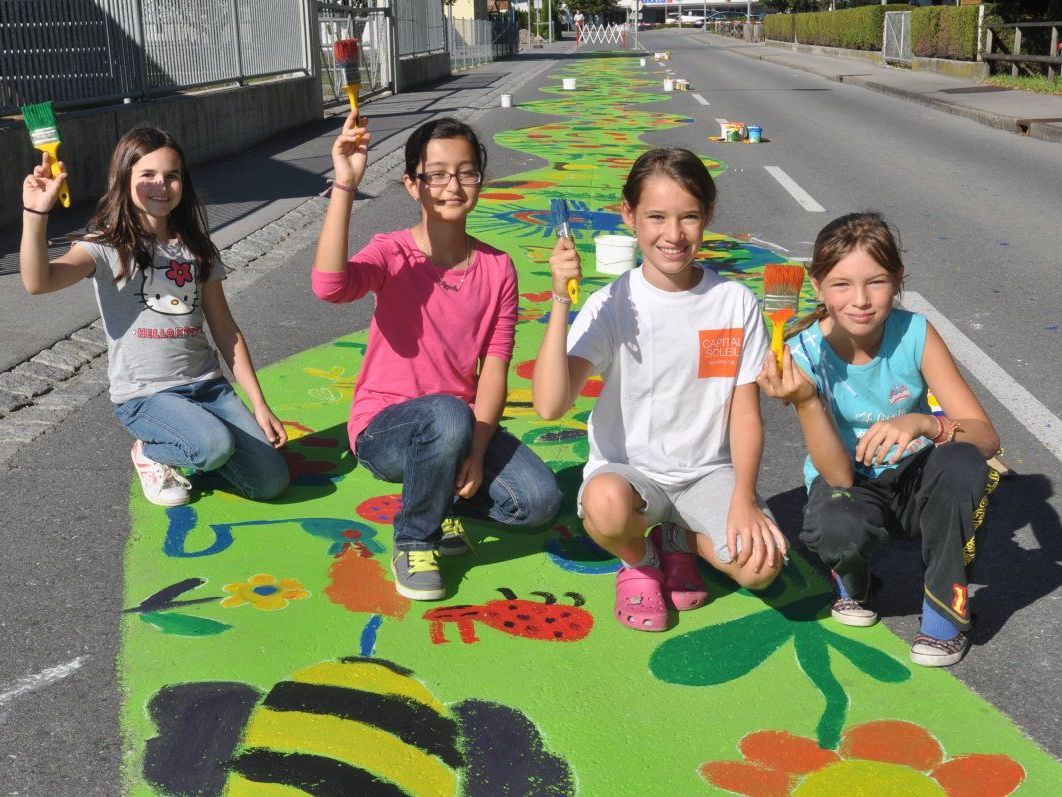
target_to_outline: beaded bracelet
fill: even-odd
[[[963,430],[959,423],[950,419],[945,416],[934,416],[938,420],[939,428],[938,432],[931,440],[936,445],[942,445],[953,441],[956,433]]]
[[[566,295],[563,296],[551,291],[551,296],[553,301],[568,305],[572,305],[572,299]]]

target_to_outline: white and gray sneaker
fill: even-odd
[[[868,601],[859,602],[851,598],[839,597],[834,602],[831,609],[831,615],[837,621],[845,625],[857,627],[864,627],[871,626],[877,623],[880,617]]]
[[[910,659],[915,663],[923,666],[934,667],[951,666],[960,661],[966,652],[968,645],[968,636],[961,631],[956,637],[946,640],[940,640],[921,633],[917,636],[911,650]]]
[[[391,562],[392,571],[395,578],[396,591],[401,595],[412,600],[438,600],[444,598],[446,593],[438,562],[438,552],[434,550],[395,550]]]
[[[144,454],[142,441],[136,439],[131,450],[131,457],[140,480],[145,497],[152,503],[160,506],[169,507],[179,506],[189,503],[191,495],[191,483],[173,467],[152,460]]]

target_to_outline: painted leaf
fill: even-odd
[[[825,709],[816,728],[817,741],[823,749],[835,749],[839,743],[841,731],[846,721],[850,701],[847,693],[832,672],[828,643],[823,629],[816,625],[808,625],[795,637],[795,646],[798,662],[801,668],[823,696],[826,702]]]
[[[772,609],[718,625],[700,629],[666,641],[655,650],[650,659],[650,671],[663,682],[692,686],[718,685],[746,676],[787,641],[793,633],[793,628],[782,615]]]
[[[911,679],[911,669],[891,656],[878,649],[824,629],[828,643],[866,674],[884,683],[899,683]]]
[[[231,629],[231,625],[214,620],[171,612],[154,612],[141,615],[141,619],[164,633],[182,636],[210,636],[219,634]]]

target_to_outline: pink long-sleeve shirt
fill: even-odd
[[[357,383],[348,431],[352,450],[358,435],[381,410],[410,399],[433,394],[450,394],[474,405],[481,359],[488,355],[508,361],[513,353],[518,301],[516,270],[509,255],[474,239],[473,255],[465,277],[440,268],[421,252],[408,229],[374,236],[369,244],[351,258],[343,272],[312,271],[312,289],[318,298],[335,303],[355,301],[371,291],[376,294],[376,306],[369,330],[368,347]]]

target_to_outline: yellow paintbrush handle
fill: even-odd
[[[784,334],[785,324],[784,320],[773,320],[771,350],[775,354],[780,372],[783,366]]]
[[[572,278],[567,281],[567,293],[573,304],[578,304],[580,296],[579,287],[579,280]]]
[[[344,91],[347,94],[352,112],[359,112],[359,85],[349,84],[342,87]]]
[[[53,177],[57,176],[61,171],[58,159],[58,150],[59,142],[42,145],[38,148],[50,154],[51,162],[50,170]],[[71,198],[67,183],[64,181],[61,187],[58,195],[60,203],[65,207],[70,207],[71,203]]]

